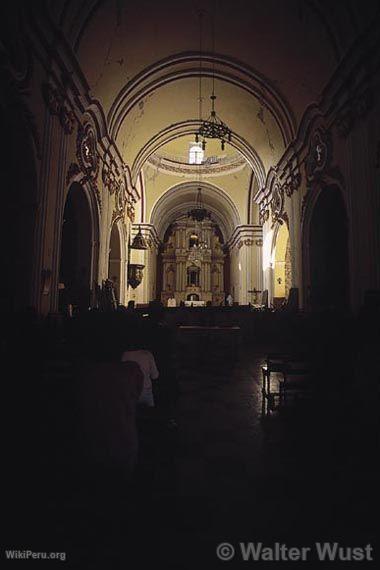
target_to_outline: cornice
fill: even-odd
[[[235,247],[239,249],[244,245],[253,246],[251,245],[262,246],[262,226],[258,225],[254,225],[244,224],[236,227],[233,232],[231,236],[225,245],[225,247],[231,249]]]
[[[161,244],[161,240],[160,240],[154,225],[145,223],[139,224],[133,224],[131,230],[132,235],[136,235],[140,228],[143,235],[146,240],[149,247],[154,247],[159,248]]]

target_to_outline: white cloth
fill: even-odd
[[[174,298],[169,298],[167,302],[167,306],[170,307],[176,307],[176,299]]]
[[[136,350],[132,351],[125,351],[122,356],[122,361],[132,361],[138,364],[142,372],[144,380],[143,389],[139,399],[139,402],[144,404],[150,407],[154,407],[154,401],[152,387],[152,381],[158,378],[159,374],[153,354],[147,350]]]
[[[233,304],[233,298],[231,294],[230,293],[227,297],[227,304],[230,306],[234,305]]]

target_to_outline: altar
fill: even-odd
[[[188,307],[204,307],[205,305],[205,301],[203,300],[186,300],[185,302],[185,306]]]

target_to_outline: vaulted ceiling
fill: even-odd
[[[211,76],[215,77],[217,112],[233,131],[232,142],[233,152],[239,151],[247,160],[261,186],[271,166],[275,165],[295,135],[302,116],[308,106],[317,101],[324,87],[353,40],[376,8],[376,0],[265,0],[175,0],[86,0],[79,2],[72,0],[49,0],[51,15],[72,47],[89,86],[91,96],[99,101],[107,118],[108,128],[135,180],[149,156],[168,143],[173,154],[183,154],[184,138],[196,131],[199,123],[199,77],[202,76],[203,118],[207,117],[210,108]],[[202,14],[202,52],[200,48],[200,10]],[[213,21],[216,41],[213,46]]]

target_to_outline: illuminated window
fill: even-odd
[[[204,156],[204,152],[202,148],[200,143],[191,143],[189,150],[189,164],[202,164]]]

